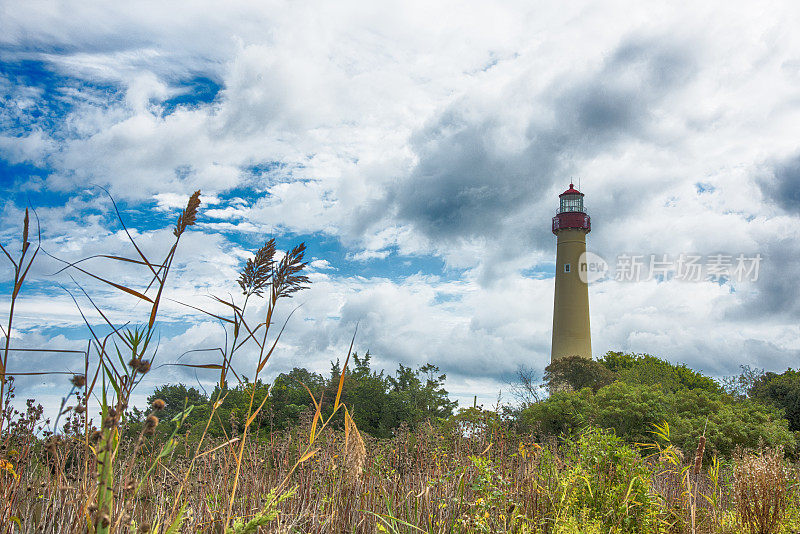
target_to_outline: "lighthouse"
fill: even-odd
[[[588,292],[585,255],[586,249],[586,235],[591,231],[591,223],[584,204],[584,194],[578,191],[571,182],[570,187],[559,196],[560,202],[558,212],[552,220],[552,231],[557,237],[553,323],[551,357],[551,362],[563,357],[577,355],[588,359],[592,358],[591,347]],[[585,276],[580,276],[582,268]]]

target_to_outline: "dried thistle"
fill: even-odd
[[[118,421],[116,417],[107,416],[107,417],[103,419],[102,424],[102,428],[107,429],[111,428],[115,426],[116,426]]]
[[[153,410],[158,411],[159,411],[165,408],[166,404],[166,402],[162,399],[156,399],[152,402],[151,406]]]
[[[196,190],[191,196],[188,201],[187,206],[181,213],[179,217],[175,228],[173,232],[176,237],[180,237],[187,227],[195,224],[198,210],[201,202],[200,199],[200,190]]]
[[[81,374],[77,374],[79,375],[74,375],[71,380],[71,384],[72,383],[74,387],[79,388],[83,387],[86,383],[86,379],[85,375]]]
[[[310,282],[307,276],[299,274],[307,265],[303,260],[305,249],[305,244],[301,243],[285,255],[280,261],[278,267],[275,272],[273,281],[275,298],[285,297],[290,297],[292,293],[305,289],[308,286],[302,285]]]
[[[248,296],[253,295],[260,296],[263,289],[270,281],[273,275],[274,261],[274,257],[276,249],[274,238],[271,238],[257,251],[254,258],[248,259],[239,277],[238,282],[244,294]]]
[[[155,431],[155,430],[159,423],[159,420],[157,416],[151,414],[147,416],[144,426],[144,435],[152,435]]]
[[[133,357],[128,363],[131,368],[138,372],[142,374],[146,374],[150,370],[151,366],[151,362],[148,360],[142,360],[144,359]]]

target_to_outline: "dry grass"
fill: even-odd
[[[263,512],[278,486],[293,489],[292,496],[280,504],[280,514],[261,528],[262,532],[328,533],[333,532],[373,533],[382,529],[400,532],[555,532],[554,518],[559,516],[558,480],[569,466],[558,443],[534,444],[504,427],[474,426],[468,435],[454,427],[422,426],[415,431],[402,430],[392,439],[377,441],[351,427],[349,434],[327,427],[315,435],[315,457],[298,465],[310,441],[313,413],[308,413],[303,426],[248,442],[239,464],[239,441],[207,442],[207,453],[194,458],[191,476],[184,484],[182,475],[196,454],[191,443],[180,443],[149,478],[144,474],[161,449],[147,442],[136,454],[134,440],[122,445],[119,455],[126,460],[137,454],[130,477],[146,481],[136,498],[127,508],[122,500],[115,500],[112,518],[127,514],[123,522],[143,532],[165,532],[167,525],[158,521],[167,515],[181,489],[185,516],[182,532],[223,532],[233,483],[231,474],[240,465],[239,490],[231,514],[243,522]],[[87,523],[85,504],[92,500],[91,472],[97,467],[94,455],[88,457],[88,477],[84,470],[84,450],[75,435],[53,442],[37,439],[34,432],[20,432],[7,445],[22,452],[16,459],[19,492],[13,496],[11,484],[3,484],[3,499],[13,498],[13,515],[20,518],[21,532],[84,533]],[[788,479],[775,450],[744,455],[736,462],[734,494],[726,494],[724,508],[737,511],[751,532],[774,533],[788,504]],[[694,463],[665,471],[654,465],[651,491],[664,499],[660,532],[690,532],[690,500],[682,490],[681,468],[694,469]],[[711,520],[711,501],[699,500],[697,532],[720,532]],[[704,472],[697,473],[697,490],[700,495],[710,492],[714,485]],[[496,477],[491,481],[473,459],[483,458]],[[35,406],[29,415],[17,420],[31,427],[37,419]],[[124,494],[124,479],[114,480],[114,494]],[[674,521],[679,514],[685,521]],[[512,526],[511,517],[519,518]]]
[[[790,481],[785,468],[781,449],[739,452],[735,457],[734,480],[733,488],[736,510],[743,526],[752,534],[772,534],[778,532],[788,507]]]

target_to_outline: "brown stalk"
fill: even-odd
[[[0,248],[14,268],[14,283],[12,291],[8,317],[5,329],[5,344],[3,354],[0,360],[0,406],[4,406],[4,402],[6,391],[6,385],[7,367],[16,301],[27,275],[30,270],[41,247],[41,230],[37,215],[37,244],[30,258],[26,261],[26,256],[30,248],[29,235],[29,212],[26,207],[23,223],[21,254],[16,262],[4,245],[0,244]],[[2,440],[3,432],[4,417],[0,417],[0,441]]]
[[[263,326],[264,332],[259,347],[258,365],[254,374],[248,407],[248,414],[236,460],[236,468],[224,525],[226,530],[231,521],[234,501],[237,492],[245,446],[250,425],[254,419],[253,407],[258,377],[272,354],[282,334],[286,324],[281,329],[268,352],[264,353],[275,307],[281,297],[291,297],[292,294],[305,288],[304,284],[308,282],[308,278],[300,274],[306,265],[303,261],[305,245],[301,244],[285,254],[275,269],[273,259],[275,251],[274,239],[270,239],[256,254],[255,258],[247,262],[239,280],[240,287],[248,299],[252,295],[260,295],[265,286],[269,285],[270,293],[265,320],[256,328]],[[240,313],[240,321],[250,331],[246,324],[243,313]]]

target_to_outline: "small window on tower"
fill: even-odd
[[[571,269],[571,265],[568,263],[566,264],[564,264],[564,271],[565,273],[569,273]]]

